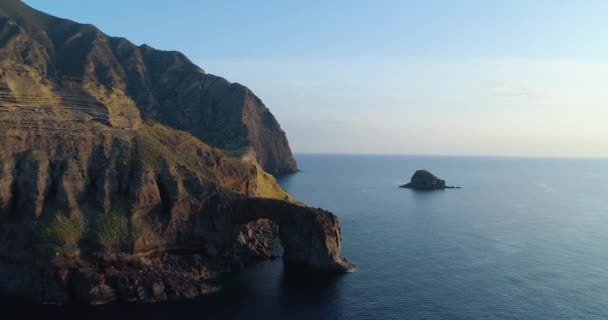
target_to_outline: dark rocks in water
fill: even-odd
[[[284,201],[246,197],[241,195],[224,193],[209,200],[199,214],[187,224],[180,227],[181,237],[178,243],[162,243],[163,249],[143,248],[132,254],[104,255],[99,259],[62,255],[55,257],[47,269],[28,268],[17,271],[11,264],[0,262],[0,281],[0,294],[12,294],[16,292],[35,301],[58,304],[74,302],[97,305],[116,301],[155,302],[191,299],[218,291],[221,272],[239,270],[257,261],[280,256],[291,264],[332,272],[344,272],[354,270],[355,266],[340,255],[342,236],[337,217],[325,210],[293,205]],[[218,249],[219,254],[212,255],[201,249],[201,243],[207,243]],[[25,283],[32,286],[25,289],[18,286]],[[212,226],[208,221],[215,221]]]
[[[294,205],[280,200],[239,197],[236,199],[232,197],[225,197],[212,205],[224,208],[224,215],[230,217],[230,225],[245,225],[247,232],[255,231],[273,234],[273,236],[266,236],[264,241],[252,241],[257,248],[249,247],[252,255],[264,256],[272,255],[273,250],[267,250],[276,248],[275,239],[279,239],[284,251],[283,257],[286,261],[320,270],[339,273],[352,271],[357,268],[340,254],[343,236],[338,218],[330,212],[317,208],[313,208]],[[275,227],[268,224],[268,219],[278,226],[278,234],[274,231]],[[240,234],[237,241],[242,243]]]
[[[426,170],[418,170],[412,177],[410,182],[399,187],[404,188],[409,188],[419,190],[440,190],[447,189],[460,188],[453,186],[446,186],[445,180],[440,179],[433,174]]]

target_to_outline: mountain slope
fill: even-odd
[[[206,73],[179,52],[156,50],[146,45],[136,46],[126,39],[109,37],[91,25],[80,24],[41,13],[16,0],[3,0],[0,10],[0,56],[38,69],[52,81],[65,77],[85,78],[121,90],[134,100],[143,116],[181,130],[187,131],[211,145],[241,155],[252,153],[259,164],[268,172],[275,174],[295,172],[297,167],[284,132],[274,117],[261,101],[246,87]]]
[[[258,163],[276,164],[274,154],[265,159],[255,148],[266,148],[268,143],[255,147],[250,136],[276,138],[269,128],[276,122],[269,112],[260,112],[261,102],[244,87],[204,73],[179,53],[162,53],[146,47],[138,48],[123,40],[106,37],[92,26],[80,25],[39,13],[14,0],[3,0],[0,4],[0,294],[19,295],[46,303],[66,303],[74,300],[94,304],[118,300],[149,302],[193,297],[210,292],[212,280],[218,272],[238,269],[252,262],[282,254],[286,260],[328,271],[345,271],[355,267],[340,255],[342,236],[338,218],[330,212],[305,206],[290,197]],[[216,136],[203,129],[180,130],[179,122],[187,126],[194,117],[187,113],[188,107],[214,114],[216,128],[224,133]],[[200,140],[202,135],[230,145],[229,151],[252,148],[259,160],[245,161]],[[204,101],[218,101],[213,110],[193,102],[188,106],[163,109],[159,106],[194,96]],[[136,72],[142,77],[126,76]],[[252,157],[254,152],[240,150]],[[201,121],[210,121],[201,115]]]

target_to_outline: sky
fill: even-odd
[[[93,1],[71,0],[24,0],[31,6],[49,13],[80,22],[94,24],[109,35],[126,37],[137,44],[148,44],[158,49],[181,51],[204,70],[250,87],[274,114],[287,134],[293,152],[301,153],[412,154],[543,157],[608,157],[608,1],[570,0],[451,1],[447,0],[299,1],[115,0]]]

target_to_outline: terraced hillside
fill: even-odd
[[[155,63],[141,65],[150,94],[135,89],[138,85],[120,68],[138,65],[109,63],[116,48],[87,44],[117,41],[98,32],[94,27],[79,25],[39,13],[14,0],[3,0],[0,4],[0,294],[19,295],[42,302],[63,303],[74,300],[89,303],[102,303],[117,300],[148,302],[192,297],[210,292],[209,281],[219,271],[234,270],[253,262],[273,256],[279,247],[285,259],[322,270],[345,271],[354,267],[340,255],[342,236],[338,219],[327,211],[307,207],[290,197],[262,167],[279,165],[273,152],[260,153],[276,137],[272,137],[275,119],[246,88],[204,74],[175,53],[163,53],[143,48],[142,57],[156,57]],[[231,155],[202,141],[201,137],[242,150],[253,150],[245,155]],[[81,52],[87,61],[85,70],[69,69],[77,66]],[[59,29],[70,38],[58,39]],[[196,108],[196,115],[189,114],[188,108]],[[223,92],[221,97],[215,96],[216,89]]]
[[[71,78],[62,78],[57,84],[46,80],[39,71],[31,67],[3,61],[0,68],[0,110],[28,109],[34,111],[40,109],[57,112],[63,111],[83,119],[87,119],[109,125],[116,128],[135,129],[139,126],[141,119],[140,113],[134,102],[121,91],[101,85],[93,81]]]
[[[71,21],[50,16],[32,9],[18,0],[3,0],[0,6],[0,58],[31,67],[56,86],[61,87],[65,78],[86,79],[123,92],[133,101],[144,117],[190,133],[209,144],[234,154],[243,155],[245,150],[251,150],[254,158],[264,170],[273,174],[295,172],[297,168],[285,134],[272,114],[257,96],[246,87],[206,73],[179,52],[156,50],[147,45],[137,46],[125,39],[109,37],[91,25],[79,24]]]

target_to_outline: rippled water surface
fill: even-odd
[[[228,280],[224,293],[192,302],[151,305],[112,305],[99,308],[28,307],[4,301],[4,310],[47,315],[112,319],[139,317],[155,318],[239,319],[407,319],[608,319],[608,160],[371,156],[299,155],[297,159],[302,172],[279,179],[282,186],[297,198],[312,206],[326,208],[340,216],[344,235],[343,254],[359,267],[358,271],[341,276],[322,275],[284,266],[280,259],[257,265]],[[429,192],[418,192],[396,187],[408,180],[416,169],[427,169],[461,189]]]

